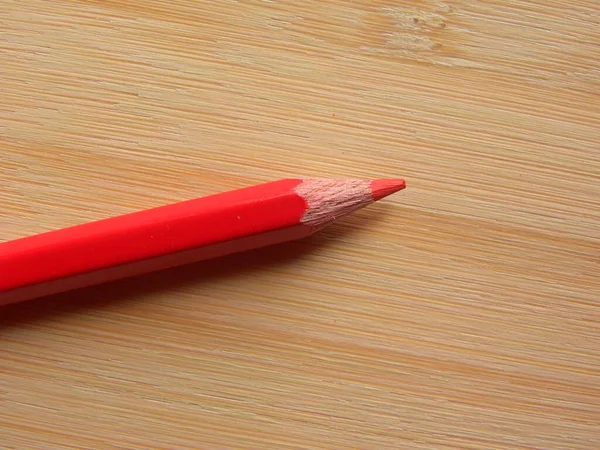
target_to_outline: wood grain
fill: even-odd
[[[283,177],[407,177],[408,189],[302,241],[2,309],[0,313],[0,438],[5,449],[600,449],[600,4],[593,0],[469,0],[280,0],[171,0],[0,0],[0,240],[4,240]]]

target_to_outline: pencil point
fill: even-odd
[[[405,188],[406,187],[406,183],[404,179],[379,179],[371,182],[371,187],[373,200],[377,201],[389,195]]]

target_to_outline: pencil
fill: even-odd
[[[0,306],[98,284],[305,237],[329,224],[335,220],[405,187],[405,181],[401,179],[368,180],[310,178],[312,179],[285,179],[92,222],[0,243]]]

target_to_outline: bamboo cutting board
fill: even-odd
[[[600,449],[600,3],[593,0],[447,0],[261,0],[0,0],[0,241],[285,177],[406,177],[409,188],[305,240],[0,309],[0,444],[11,449]]]

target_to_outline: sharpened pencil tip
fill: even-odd
[[[373,200],[377,201],[391,194],[401,190],[406,187],[406,183],[404,179],[379,179],[371,182],[371,187]]]

